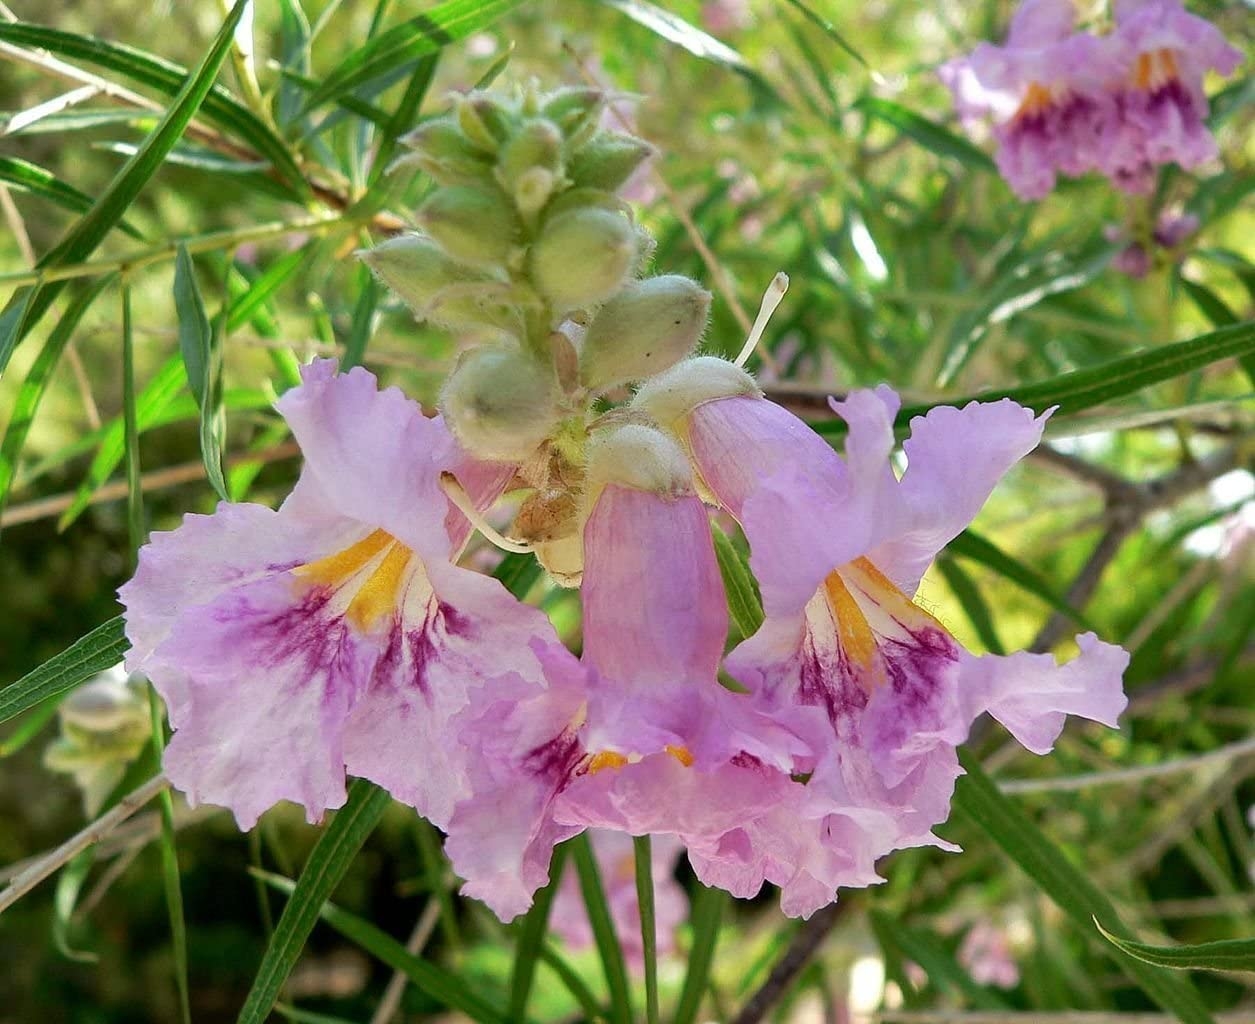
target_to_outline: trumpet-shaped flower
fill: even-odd
[[[120,591],[131,647],[126,666],[149,677],[168,704],[174,734],[166,753],[165,770],[190,801],[227,805],[245,829],[279,799],[303,804],[311,821],[345,801],[345,772],[374,780],[442,826],[465,791],[467,750],[449,730],[449,722],[484,684],[544,687],[546,662],[569,656],[541,613],[514,600],[497,582],[452,564],[468,533],[439,486],[442,471],[460,472],[481,497],[500,491],[509,475],[502,466],[473,466],[439,421],[430,420],[396,389],[378,390],[373,376],[361,368],[336,376],[334,361],[321,361],[303,369],[303,382],[276,403],[305,454],[304,468],[295,489],[278,511],[256,504],[221,504],[213,515],[189,515],[176,531],[156,534],[141,552],[137,576]]]
[[[1111,90],[1117,102],[1103,135],[1101,167],[1120,187],[1132,192],[1150,191],[1155,166],[1175,162],[1188,170],[1216,156],[1216,144],[1206,124],[1208,105],[1203,86],[1204,74],[1213,69],[1225,76],[1233,72],[1241,61],[1241,52],[1228,44],[1214,25],[1185,11],[1179,0],[1118,0],[1115,4],[1116,29],[1110,40],[1114,80]]]

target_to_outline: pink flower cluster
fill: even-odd
[[[939,73],[953,94],[960,117],[968,127],[985,120],[992,121],[998,168],[1016,193],[1024,199],[1039,199],[1052,191],[1058,174],[1076,176],[1093,170],[1104,174],[1123,190],[1140,194],[1151,190],[1156,166],[1174,162],[1189,170],[1216,156],[1216,145],[1205,123],[1208,105],[1202,82],[1208,69],[1229,75],[1242,59],[1212,24],[1186,12],[1180,0],[1114,0],[1114,30],[1104,36],[1076,31],[1073,0],[1024,0],[1014,17],[1004,46],[981,43],[970,56],[945,63]]]
[[[554,845],[589,828],[663,836],[683,845],[700,880],[745,897],[774,882],[786,914],[806,916],[834,900],[838,887],[878,883],[875,860],[896,848],[942,843],[931,830],[946,818],[959,765],[956,750],[976,718],[987,711],[1032,752],[1048,752],[1070,713],[1114,726],[1125,703],[1120,681],[1128,655],[1086,633],[1076,657],[1061,666],[1049,654],[971,655],[911,597],[934,555],[971,520],[1005,472],[1038,443],[1046,418],[1007,400],[936,409],[912,421],[902,478],[891,467],[898,397],[883,385],[832,405],[849,427],[843,455],[771,400],[734,364],[706,357],[687,360],[644,385],[612,428],[592,429],[584,489],[582,654],[571,654],[541,611],[517,601],[496,581],[457,564],[472,526],[441,489],[450,473],[483,511],[511,485],[516,466],[471,460],[441,422],[361,368],[340,375],[330,360],[304,368],[304,382],[277,402],[306,458],[297,487],[277,511],[254,504],[221,504],[212,516],[193,515],[142,549],[137,576],[121,590],[131,647],[126,667],[147,674],[167,702],[173,731],[165,770],[190,801],[229,806],[244,829],[280,799],[303,804],[311,821],[345,802],[345,773],[374,780],[448,833],[446,850],[465,888],[506,920],[524,911],[547,875]],[[730,620],[710,522],[711,508],[736,518],[747,536],[766,614],[762,627],[725,656]]]

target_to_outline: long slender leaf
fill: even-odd
[[[98,279],[77,293],[65,309],[55,328],[51,331],[43,347],[17,392],[3,439],[0,443],[0,513],[4,509],[24,444],[35,415],[63,353],[84,314],[105,287],[115,279],[113,274]]]
[[[657,968],[657,939],[653,876],[652,843],[649,834],[633,837],[635,883],[640,921],[646,992],[646,1024],[660,1024]]]
[[[718,938],[721,918],[728,899],[727,893],[720,889],[699,885],[692,902],[690,919],[693,935],[692,945],[688,953],[688,965],[679,1001],[673,1019],[673,1024],[692,1024],[696,1021],[708,984]]]
[[[12,157],[0,157],[0,180],[16,188],[47,199],[69,210],[80,213],[90,209],[93,202],[92,197],[63,181],[45,169],[23,159]],[[119,228],[132,237],[141,240],[145,236],[124,220],[119,222]]]
[[[632,1014],[626,967],[622,951],[611,915],[588,834],[584,833],[569,842],[579,877],[580,886],[610,996],[611,1018],[616,1024],[632,1024]]]
[[[238,1024],[263,1024],[270,1012],[325,904],[391,802],[388,792],[364,780],[355,780],[350,789],[347,802],[336,814],[315,845],[300,877],[290,889],[291,896],[275,929],[238,1020]]]
[[[196,73],[188,78],[156,129],[147,137],[137,153],[123,167],[102,193],[90,211],[78,220],[62,240],[39,261],[38,268],[81,262],[89,256],[120,219],[181,137],[195,114],[207,97],[232,43],[233,34],[250,0],[237,0]],[[25,288],[11,299],[0,322],[0,375],[4,372],[16,346],[48,309],[65,287],[64,280]],[[31,26],[0,22],[0,40],[28,45],[42,45],[14,37],[13,30]],[[22,325],[9,336],[3,328],[10,313],[23,306]]]
[[[556,849],[550,865],[550,881],[536,893],[532,906],[519,927],[510,982],[510,993],[507,1016],[509,1020],[525,1021],[527,1005],[535,976],[536,967],[541,958],[552,904],[561,880],[567,849],[564,844]]]
[[[1168,946],[1157,946],[1121,938],[1110,932],[1095,918],[1094,923],[1105,938],[1124,953],[1146,963],[1178,970],[1201,969],[1223,971],[1255,971],[1255,939],[1222,940],[1192,945]]]
[[[221,368],[221,354],[196,281],[194,264],[186,248],[180,244],[176,257],[173,292],[178,322],[179,342],[189,384],[200,411],[200,447],[208,481],[222,500],[230,500],[222,468],[222,438],[223,424]]]
[[[733,639],[738,642],[754,634],[762,624],[763,614],[754,579],[743,556],[730,539],[717,527],[713,532],[716,556],[725,587],[731,622],[735,634]]]
[[[882,942],[889,942],[903,954],[922,968],[933,985],[939,988],[951,987],[961,993],[971,1007],[990,1011],[1007,1010],[1009,1004],[989,989],[973,980],[948,950],[931,934],[923,930],[906,926],[890,915],[879,911],[871,911],[874,932]]]
[[[445,46],[483,29],[523,0],[445,0],[430,10],[378,35],[346,57],[307,98],[302,112],[306,112],[348,93],[355,88],[412,60],[434,53]]]
[[[924,148],[937,155],[954,159],[969,169],[996,172],[993,161],[987,154],[966,140],[895,101],[878,97],[864,96],[854,104],[855,108],[897,129]]]
[[[122,616],[117,616],[98,626],[62,652],[0,691],[0,723],[9,720],[49,698],[66,692],[118,663],[128,648]]]
[[[991,653],[1005,655],[1005,649],[999,637],[988,606],[975,581],[950,557],[941,557],[935,565],[963,609],[985,648]]]
[[[1039,383],[992,390],[939,402],[903,407],[894,422],[898,428],[908,427],[910,419],[940,405],[961,406],[971,401],[992,401],[1008,398],[1038,410],[1058,405],[1057,416],[1066,416],[1120,398],[1151,386],[1229,358],[1238,358],[1255,353],[1255,321],[1248,321],[1196,336],[1187,340],[1142,351],[1092,368],[1074,371]],[[816,431],[827,437],[840,437],[847,430],[843,421],[833,420],[812,425]]]
[[[1122,929],[1112,904],[1085,872],[1073,865],[1056,846],[1047,839],[1019,806],[1002,794],[969,752],[960,750],[960,760],[967,773],[956,784],[954,808],[978,826],[1013,861],[1082,929],[1088,929],[1094,919],[1109,931]],[[1112,948],[1113,958],[1152,999],[1186,1024],[1215,1024],[1194,987],[1185,979]]]
[[[354,942],[392,968],[401,972],[419,989],[445,1006],[461,1012],[481,1024],[506,1024],[507,1018],[487,1002],[480,998],[464,980],[452,976],[439,967],[408,952],[403,945],[372,924],[327,901],[315,907],[316,914],[347,938]],[[268,884],[292,896],[289,907],[300,898],[301,880],[296,882],[265,872],[255,872]],[[241,1015],[240,1021],[259,1019]],[[275,936],[284,924],[282,916]]]
[[[133,81],[173,97],[186,87],[189,77],[187,68],[130,46],[27,22],[0,22],[0,40],[14,45],[47,50],[55,54],[121,74]],[[274,166],[281,178],[293,187],[293,198],[308,194],[308,189],[296,160],[283,141],[255,114],[237,100],[223,87],[214,85],[203,98],[204,116],[209,122],[231,134],[254,149]],[[230,30],[225,37],[229,43],[243,11],[233,9],[228,20]],[[90,126],[89,117],[96,115],[95,124],[101,123],[102,111],[77,113],[83,127]],[[153,115],[142,112],[128,112],[129,119],[136,124]],[[215,43],[224,36],[221,29]]]

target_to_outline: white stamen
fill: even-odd
[[[504,536],[488,523],[481,512],[477,509],[463,486],[451,472],[446,471],[441,473],[440,482],[441,488],[449,499],[478,531],[489,541],[505,551],[516,553],[529,553],[533,551],[532,545],[509,539]]]
[[[735,361],[736,367],[743,367],[761,339],[770,319],[781,302],[789,287],[789,277],[782,272],[778,272],[765,292],[755,321],[743,348]]]

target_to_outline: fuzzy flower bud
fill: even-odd
[[[441,391],[440,408],[450,429],[465,448],[476,457],[490,460],[521,461],[533,453],[554,429],[559,421],[556,383],[552,370],[517,348],[486,346],[471,350],[463,355]]]
[[[572,156],[568,171],[570,178],[575,185],[613,191],[623,186],[637,169],[657,152],[648,142],[629,135],[603,133],[594,136]]]
[[[568,212],[547,221],[531,252],[531,269],[533,281],[543,296],[559,314],[601,303],[618,291],[635,266],[639,247],[633,229],[623,215],[600,209],[581,209]]]
[[[453,258],[470,266],[488,268],[500,267],[505,264],[516,240],[518,229],[517,219],[508,198],[496,188],[487,189],[462,186],[437,189],[417,211],[418,224]]]
[[[591,323],[584,339],[580,360],[581,383],[590,389],[601,390],[631,381],[647,378],[666,370],[691,353],[705,329],[712,295],[693,281],[680,275],[665,275],[634,283],[607,301],[598,311]]]
[[[476,91],[461,97],[457,105],[456,115],[459,127],[471,144],[494,156],[501,145],[509,136],[511,129],[510,118],[507,112],[494,97],[484,92]]]
[[[761,397],[762,393],[750,374],[733,363],[718,357],[704,356],[683,361],[643,385],[630,404],[630,408],[643,412],[660,425],[669,429],[681,422],[692,409],[708,401],[740,395]]]
[[[390,169],[416,164],[441,185],[473,184],[492,179],[492,166],[488,157],[471,143],[453,120],[445,117],[426,122],[401,138],[401,142],[414,151],[394,161]]]
[[[548,120],[535,119],[526,122],[500,150],[495,174],[498,181],[513,198],[520,213],[529,216],[538,213],[552,195],[563,184],[562,135],[558,127]]]
[[[596,129],[596,125],[605,106],[606,98],[602,90],[590,87],[573,86],[559,89],[548,95],[541,107],[542,114],[558,126],[569,143],[577,145]]]
[[[589,443],[586,494],[588,507],[594,506],[601,490],[608,485],[617,485],[670,497],[693,492],[693,479],[690,464],[679,444],[660,430],[640,424],[627,424],[596,434]]]
[[[387,240],[379,245],[357,253],[377,278],[409,305],[417,318],[450,328],[491,328],[510,331],[517,330],[518,316],[505,297],[506,286],[503,282],[454,261],[432,239],[416,233],[407,233]]]

